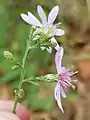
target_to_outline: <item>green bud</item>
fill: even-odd
[[[11,53],[8,51],[4,51],[4,57],[9,60],[13,60],[13,56],[12,53]]]
[[[35,78],[40,81],[51,82],[55,82],[57,80],[58,76],[57,74],[48,74],[43,76],[37,77]]]
[[[20,89],[18,93],[18,98],[20,98],[20,99],[24,97],[25,93],[23,89]]]
[[[41,35],[42,33],[42,29],[40,28],[36,28],[36,30],[35,30],[33,35],[35,36],[36,35]]]
[[[15,89],[14,92],[15,95],[18,96],[19,99],[23,98],[25,94],[25,93],[23,89],[17,90],[19,89]]]
[[[57,78],[57,74],[49,74],[45,75],[46,79],[47,82],[52,82],[56,80]]]
[[[36,26],[32,26],[33,29],[36,30]]]
[[[14,91],[14,94],[18,96],[18,90],[16,88]]]

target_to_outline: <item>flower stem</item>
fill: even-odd
[[[15,113],[15,111],[18,101],[18,97],[19,96],[15,95],[14,104],[13,108],[12,113]]]
[[[26,49],[22,62],[22,68],[21,73],[20,80],[18,88],[18,92],[19,92],[22,87],[22,82],[24,79],[25,73],[25,69],[24,71],[25,67],[25,64],[27,56],[29,51],[28,46],[28,42],[26,48]],[[18,101],[19,97],[18,99],[18,93],[16,93],[15,95],[14,106],[12,112],[15,113],[15,110],[17,106]]]
[[[27,56],[30,50],[31,51],[33,49],[37,48],[38,46],[38,44],[35,45],[30,47],[28,45],[28,41],[27,44],[24,56],[23,55],[22,65],[21,74],[18,88],[17,93],[16,92],[15,97],[14,104],[12,112],[15,113],[15,112],[18,102],[19,99],[18,94],[20,91],[22,87],[23,82],[25,75],[25,65]]]

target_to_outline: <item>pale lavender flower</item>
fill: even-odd
[[[59,7],[57,6],[56,6],[53,8],[52,9],[49,14],[48,17],[49,18],[47,18],[45,13],[43,9],[39,4],[37,7],[37,11],[39,15],[40,19],[41,17],[41,22],[30,12],[28,12],[28,15],[22,13],[21,16],[23,20],[29,24],[33,25],[40,28],[42,32],[46,34],[50,37],[53,37],[49,40],[52,42],[53,44],[53,42],[57,44],[56,39],[55,40],[54,36],[60,36],[64,35],[65,31],[64,33],[64,30],[57,28],[60,26],[58,25],[62,23],[61,22],[57,24],[53,25],[55,24],[53,24],[57,16],[59,11]],[[48,49],[47,50],[50,54],[52,52],[52,48],[50,46],[49,48],[41,47],[42,50]]]
[[[69,70],[64,67],[61,66],[63,55],[63,50],[64,52],[63,47],[59,47],[57,50],[55,57],[56,68],[57,70],[58,75],[58,79],[55,89],[55,100],[56,100],[58,105],[62,112],[64,112],[61,102],[61,97],[66,98],[66,93],[68,89],[68,87],[72,87],[74,90],[75,86],[70,83],[71,77],[74,73],[73,72],[69,72]]]

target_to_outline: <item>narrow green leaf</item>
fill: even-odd
[[[29,82],[30,80],[30,82],[32,81],[36,82],[34,81],[41,81],[51,83],[52,82],[56,82],[57,80],[57,74],[45,74],[47,75],[36,77],[31,77],[24,80],[25,81]]]
[[[23,83],[27,82],[34,85],[39,86],[41,85],[37,83],[37,82],[25,80],[24,82],[23,80]]]
[[[20,66],[15,65],[11,67],[13,68],[11,69],[15,69],[19,67]]]

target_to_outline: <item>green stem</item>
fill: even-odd
[[[15,95],[14,104],[12,112],[15,113],[15,111],[18,101],[18,97],[19,96]]]
[[[22,62],[22,68],[21,73],[20,80],[18,88],[18,92],[21,90],[23,81],[24,80],[25,72],[25,65],[27,56],[29,52],[30,51],[35,48],[37,48],[38,44],[35,45],[31,47],[28,46],[28,41],[27,44],[26,49]],[[14,104],[12,112],[15,113],[15,112],[18,102],[19,99],[17,94],[15,94],[15,97]]]
[[[26,49],[22,62],[22,68],[21,73],[20,80],[18,88],[18,93],[22,87],[22,82],[24,79],[25,73],[25,69],[24,71],[25,67],[25,64],[28,53],[29,51],[28,46],[27,44]],[[15,113],[15,110],[17,106],[18,100],[18,96],[19,95],[15,94],[14,106],[12,112]]]
[[[20,90],[22,87],[22,82],[24,79],[25,73],[25,69],[24,71],[25,67],[25,64],[28,53],[29,52],[28,45],[27,45],[26,49],[22,62],[22,67],[20,80],[18,88]]]

